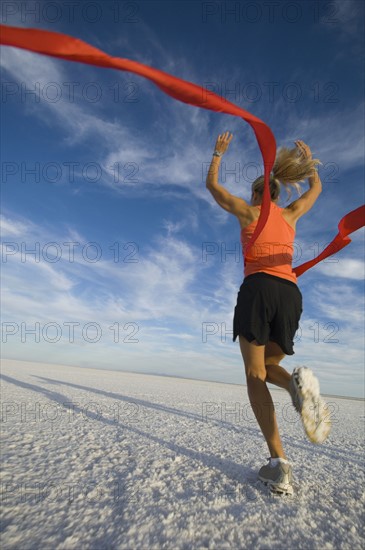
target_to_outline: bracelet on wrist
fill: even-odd
[[[213,153],[213,156],[218,157],[220,157],[224,154],[215,150]]]

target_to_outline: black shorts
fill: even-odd
[[[248,276],[244,279],[237,296],[237,303],[234,310],[233,329],[233,342],[241,333],[249,342],[256,340],[259,345],[264,345],[271,341],[276,342],[286,355],[293,355],[293,340],[298,327],[302,311],[302,295],[298,287],[294,282],[265,273],[260,272]]]

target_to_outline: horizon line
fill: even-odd
[[[77,365],[65,365],[57,363],[46,363],[42,361],[32,361],[21,359],[5,358],[4,356],[0,361],[16,361],[26,363],[39,363],[45,365],[64,366],[74,368],[88,368],[96,370],[106,370],[114,372],[121,372],[125,373],[167,377],[168,378],[176,378],[186,380],[207,382],[211,383],[233,385],[247,387],[247,384],[232,382],[227,382],[216,380],[210,380],[198,378],[193,378],[169,374],[155,372],[133,371],[108,367],[95,367],[89,366],[85,367]],[[365,396],[363,397],[341,395],[321,393],[322,396],[344,399],[350,399],[360,401],[365,401]],[[270,390],[285,392],[283,388],[270,388]]]

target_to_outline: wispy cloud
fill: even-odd
[[[335,277],[341,279],[351,279],[363,281],[365,278],[364,266],[364,262],[360,260],[347,258],[346,261],[340,263],[320,264],[319,267],[319,271],[323,274],[328,277]]]
[[[12,237],[20,237],[27,233],[28,226],[24,222],[17,220],[18,221],[12,220],[2,215],[0,217],[0,231],[3,238]]]
[[[364,7],[363,3],[356,0],[332,0],[332,2],[320,10],[320,19],[319,19],[323,26],[327,25],[329,29],[333,28],[343,36],[347,35],[347,36],[352,38],[357,35],[364,27]]]
[[[364,135],[362,122],[364,115],[364,102],[362,101],[355,105],[349,106],[336,111],[335,115],[331,113],[326,114],[322,113],[314,116],[309,113],[305,117],[299,117],[293,112],[288,113],[287,140],[292,143],[298,136],[310,145],[314,158],[318,158],[325,164],[332,163],[325,172],[325,177],[330,178],[331,174],[333,179],[338,175],[338,168],[341,172],[345,170],[363,166],[364,154]],[[337,164],[337,172],[335,169]]]
[[[184,229],[189,228],[195,231],[198,227],[199,223],[196,212],[188,212],[183,219],[179,221],[175,221],[166,219],[162,220],[162,226],[167,232],[167,238],[175,234],[182,232]]]
[[[333,59],[334,61],[347,59],[349,63],[363,56],[363,44],[365,12],[363,2],[356,0],[333,0],[329,3],[318,3],[320,18],[319,16],[320,32],[324,31],[335,35],[339,43],[339,47],[333,52]]]

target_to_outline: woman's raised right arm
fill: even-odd
[[[295,221],[297,220],[311,209],[315,203],[319,196],[322,191],[322,184],[317,171],[315,169],[315,174],[308,179],[309,183],[309,189],[298,199],[292,203],[286,208],[292,212]]]
[[[309,188],[301,197],[290,204],[286,209],[292,213],[293,221],[297,221],[302,216],[312,208],[319,196],[322,190],[322,184],[318,173],[316,169],[313,170],[313,175],[308,178]],[[304,158],[313,158],[309,147],[303,142],[298,140],[296,144]]]

